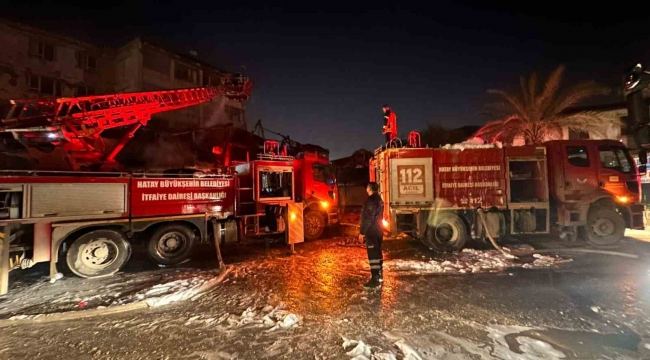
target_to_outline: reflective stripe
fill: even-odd
[[[383,261],[380,259],[372,259],[368,261],[370,262],[368,263],[373,264],[379,264]]]
[[[382,266],[380,265],[371,265],[370,268],[371,269],[381,270],[382,268]]]

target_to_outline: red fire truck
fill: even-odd
[[[8,286],[8,271],[17,268],[27,268],[39,262],[50,261],[50,276],[56,276],[59,256],[64,253],[68,267],[76,274],[83,277],[105,276],[117,272],[130,258],[132,241],[144,241],[151,259],[161,264],[171,265],[186,261],[195,243],[212,240],[211,223],[216,223],[216,235],[222,242],[238,240],[241,236],[253,233],[284,233],[289,244],[302,241],[302,206],[296,203],[293,158],[281,155],[277,148],[266,146],[263,154],[253,161],[235,166],[236,173],[227,170],[220,174],[130,174],[113,170],[121,168],[114,159],[138,128],[145,125],[153,114],[199,104],[220,95],[235,99],[245,100],[249,97],[251,84],[248,78],[225,76],[221,86],[201,88],[69,98],[12,101],[12,107],[7,118],[0,120],[0,131],[11,133],[32,154],[41,154],[46,147],[63,157],[73,171],[29,171],[7,170],[0,173],[0,260],[0,293],[6,293]],[[109,129],[122,134],[121,139],[112,146],[106,146],[100,134]]]
[[[563,237],[574,238],[581,234],[590,243],[601,246],[612,246],[622,238],[626,228],[643,229],[643,205],[638,204],[640,196],[639,172],[623,143],[609,140],[551,141],[539,146],[499,147],[495,145],[472,145],[433,149],[420,147],[417,135],[409,146],[381,148],[377,150],[370,164],[370,179],[379,183],[382,197],[385,202],[385,225],[391,233],[406,232],[418,238],[431,249],[441,251],[461,250],[469,239],[498,238],[506,235],[545,234],[556,231]]]
[[[256,124],[253,133],[264,138],[267,131],[282,138],[280,147],[284,153],[293,156],[293,167],[296,174],[296,197],[298,201],[302,202],[304,211],[304,237],[308,240],[313,240],[321,237],[326,227],[338,223],[339,219],[338,204],[339,197],[334,172],[329,160],[329,151],[319,146],[311,144],[302,144],[285,135],[277,133],[263,127],[260,119]]]

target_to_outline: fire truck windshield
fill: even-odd
[[[313,180],[316,181],[328,184],[329,185],[334,185],[335,181],[331,165],[327,164],[317,164],[312,164],[313,174]]]
[[[609,169],[616,170],[623,173],[632,173],[634,170],[633,165],[634,163],[629,154],[626,148],[622,147],[610,146],[599,146],[599,153],[601,165],[605,168]]]

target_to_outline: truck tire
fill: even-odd
[[[325,219],[322,213],[318,211],[311,210],[307,210],[304,214],[304,236],[306,240],[313,240],[317,239],[321,237],[324,231],[325,227]]]
[[[71,243],[66,255],[66,261],[69,268],[74,274],[84,278],[88,278],[111,275],[119,271],[128,261],[131,255],[131,245],[120,231],[104,229],[102,230],[95,230],[82,235]]]
[[[587,218],[587,224],[585,228],[586,241],[595,246],[602,247],[610,247],[616,245],[624,236],[626,226],[624,218],[612,208],[596,208],[589,211]]]
[[[462,249],[469,238],[469,233],[466,225],[459,216],[452,214],[445,214],[438,216],[434,223],[427,226],[422,242],[429,248],[434,251],[445,252],[460,251]]]
[[[191,256],[194,245],[195,234],[188,226],[180,224],[168,224],[160,227],[153,233],[148,243],[147,249],[149,257],[158,264],[163,265],[176,265],[185,261]]]

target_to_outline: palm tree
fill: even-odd
[[[585,99],[598,95],[605,95],[609,93],[609,89],[602,87],[591,81],[577,84],[564,91],[559,90],[565,67],[561,64],[549,77],[540,92],[537,81],[537,76],[534,72],[530,78],[520,77],[521,93],[517,94],[492,89],[487,92],[501,97],[501,101],[488,105],[488,112],[495,120],[487,123],[474,135],[490,141],[499,141],[511,144],[514,138],[520,136],[524,138],[526,144],[539,144],[548,139],[561,139],[564,128],[580,132],[587,132],[604,137],[606,129],[613,125],[620,126],[620,119],[605,116],[601,113],[594,111],[572,112],[566,110],[577,105]]]

